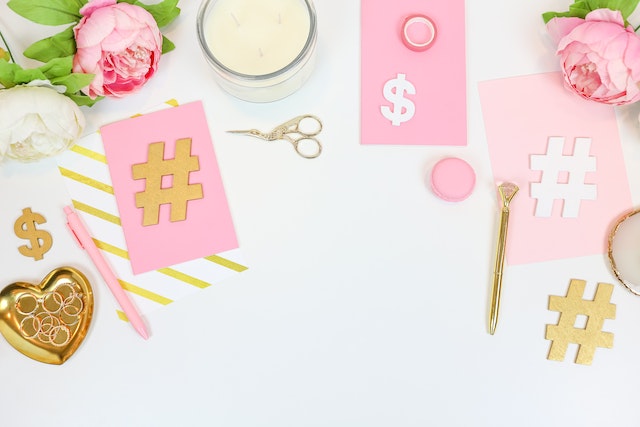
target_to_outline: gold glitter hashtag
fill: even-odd
[[[616,307],[610,300],[613,290],[613,284],[599,283],[593,300],[583,300],[583,296],[586,282],[582,280],[572,279],[566,297],[550,296],[548,309],[560,312],[560,317],[557,325],[547,325],[545,338],[552,341],[551,347],[547,359],[560,361],[564,360],[567,349],[569,343],[578,344],[579,348],[574,363],[590,365],[597,347],[612,348],[614,335],[609,332],[603,332],[602,329],[605,319],[615,319]],[[575,327],[576,320],[578,315],[583,315],[589,317],[584,328]]]
[[[191,137],[176,140],[175,158],[171,159],[164,159],[164,142],[151,143],[148,147],[148,159],[146,163],[136,164],[131,167],[134,180],[145,179],[145,190],[135,194],[136,207],[143,209],[143,226],[159,224],[159,212],[161,204],[170,204],[170,222],[185,221],[187,205],[189,201],[203,198],[202,184],[189,184],[189,176],[190,172],[199,170],[199,157],[191,155]],[[169,176],[173,179],[170,185],[163,186],[163,178]]]

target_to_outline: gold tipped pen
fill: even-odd
[[[500,302],[500,298],[506,245],[509,214],[509,204],[519,189],[517,185],[507,182],[499,185],[498,190],[501,197],[501,211],[496,248],[496,253],[493,277],[493,281],[489,321],[489,334],[494,335],[497,325]]]

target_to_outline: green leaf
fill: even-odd
[[[609,0],[584,0],[591,11],[592,10],[593,10],[601,8],[608,8],[608,6]]]
[[[555,17],[576,17],[584,19],[588,13],[594,10],[606,8],[607,9],[620,11],[625,21],[625,26],[630,24],[626,20],[634,11],[640,2],[640,0],[578,0],[569,6],[569,12],[547,12],[542,15],[544,22],[546,23],[551,19]]]
[[[542,14],[542,15],[543,20],[546,25],[551,19],[558,17],[571,17],[570,12],[546,12]]]
[[[78,10],[86,3],[81,0],[10,0],[7,4],[14,12],[36,23],[47,25],[59,25],[77,22],[82,18]]]
[[[66,76],[71,74],[73,63],[73,56],[68,56],[63,58],[55,58],[49,61],[37,69],[41,71],[49,80],[60,77]]]
[[[594,9],[591,9],[586,1],[577,1],[569,7],[569,11],[573,17],[578,17],[584,19],[588,13]]]
[[[579,18],[584,19],[588,13],[592,10],[588,3],[589,0],[580,0],[575,2],[569,6],[569,11],[563,12],[547,12],[542,14],[542,17],[545,23],[556,17],[575,17]]]
[[[20,84],[25,84],[35,80],[48,80],[54,85],[64,85],[66,88],[65,95],[75,102],[78,106],[92,106],[105,97],[99,97],[92,99],[87,95],[79,91],[90,84],[95,76],[91,74],[75,73],[71,73],[72,59],[72,55],[64,58],[57,58],[50,61],[39,68],[29,69],[23,69],[17,64],[8,62],[4,59],[0,59],[0,84],[6,88],[10,88]]]
[[[0,59],[0,84],[6,88],[12,87],[16,85],[15,80],[15,75],[16,71],[21,69],[21,67],[13,62],[9,62],[4,59]]]
[[[588,2],[592,11],[601,8],[607,8],[613,10],[619,10],[625,20],[636,8],[638,4],[639,0],[589,0]]]
[[[64,57],[74,55],[76,51],[76,45],[73,30],[73,26],[71,26],[55,35],[41,40],[34,43],[25,50],[24,54],[25,56],[42,62],[46,62],[54,58]]]
[[[36,69],[18,69],[15,73],[14,79],[14,83],[18,85],[19,84],[26,84],[34,80],[45,80],[48,78],[40,70]]]
[[[64,93],[73,94],[79,91],[83,88],[87,87],[92,81],[95,76],[94,74],[73,73],[68,75],[51,79],[51,83],[57,85],[61,84],[67,87],[67,91]]]
[[[168,38],[163,35],[162,48],[162,49],[161,53],[164,54],[173,50],[174,48],[175,50],[175,44],[168,39]]]
[[[619,10],[621,10],[622,14],[625,19],[626,20],[635,10],[640,2],[640,0],[618,0],[619,6]]]
[[[639,2],[638,0],[587,0],[587,3],[590,9],[590,10],[594,10],[603,8],[607,8],[613,10],[617,10],[621,11],[622,15],[625,19],[635,10]]]
[[[84,94],[80,93],[77,93],[73,94],[64,94],[72,100],[79,106],[86,106],[90,107],[94,105],[99,101],[103,99],[105,97],[98,97],[94,99],[92,99],[88,96]]]

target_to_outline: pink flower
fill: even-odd
[[[585,19],[560,17],[551,19],[547,25],[547,29],[558,45],[557,53],[560,57],[565,81],[570,88],[584,98],[608,104],[621,105],[631,103],[640,100],[640,40],[631,26],[625,27],[621,12],[608,9],[598,9],[589,13]]]
[[[152,15],[141,7],[125,3],[116,3],[116,0],[92,0],[79,11],[83,16],[78,25],[73,28],[77,47],[73,62],[73,72],[95,74],[95,78],[89,86],[82,90],[92,98],[102,95],[120,97],[138,91],[155,72],[161,55],[162,43],[162,35]]]

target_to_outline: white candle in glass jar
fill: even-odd
[[[198,34],[205,56],[220,77],[219,81],[226,90],[241,98],[256,101],[268,101],[286,96],[301,86],[311,72],[316,36],[315,12],[310,0],[206,0],[201,8],[198,19]],[[252,94],[243,87],[259,89]]]
[[[228,68],[242,74],[253,75],[264,75],[280,70],[292,62],[300,53],[305,45],[309,34],[310,18],[306,5],[301,0],[218,0],[212,8],[208,18],[204,25],[206,41],[213,55]]]

